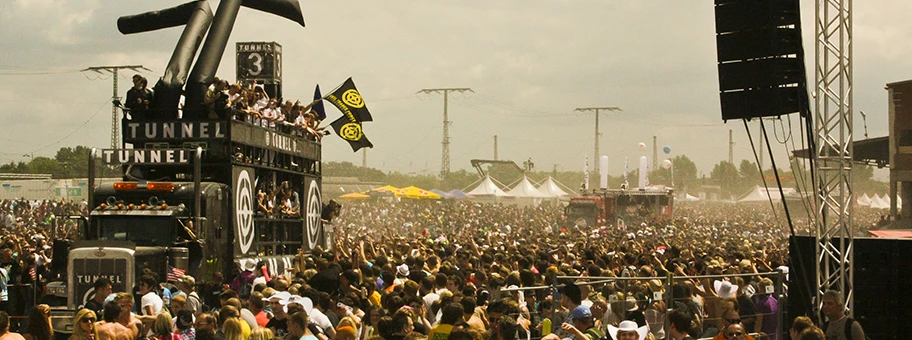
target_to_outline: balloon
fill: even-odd
[[[672,162],[670,160],[666,159],[664,160],[663,160],[662,164],[665,169],[670,169],[672,165]]]
[[[669,154],[671,151],[671,150],[670,146],[667,146],[667,145],[663,147],[663,150],[665,154]]]
[[[646,144],[642,142],[641,141],[638,145],[638,149],[641,151],[647,150],[646,149]]]

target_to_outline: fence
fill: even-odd
[[[787,296],[785,290],[785,274],[779,270],[775,272],[758,273],[712,275],[682,276],[676,276],[671,273],[664,277],[602,277],[580,276],[556,276],[550,285],[512,288],[501,288],[498,293],[524,292],[546,290],[555,290],[564,286],[558,282],[569,280],[574,280],[577,286],[599,286],[609,284],[615,285],[614,292],[623,293],[623,301],[618,301],[608,298],[608,303],[625,303],[630,295],[631,282],[636,281],[647,282],[653,280],[660,280],[665,291],[659,295],[654,294],[651,299],[647,296],[646,301],[664,301],[667,306],[663,322],[663,329],[668,339],[669,322],[666,311],[670,311],[676,302],[690,297],[676,297],[670,288],[676,283],[687,281],[692,281],[733,278],[738,277],[769,277],[773,283],[773,294],[779,305],[775,314],[755,314],[767,317],[774,317],[777,321],[776,333],[780,338],[789,336],[783,333],[785,322],[784,316],[785,306],[781,304]],[[701,322],[704,326],[720,322],[721,317],[715,311],[709,314],[714,317],[705,319]],[[715,295],[707,292],[714,287],[703,287],[707,295]],[[756,335],[753,329],[746,329],[752,336]],[[638,300],[634,297],[638,306],[644,300]],[[720,299],[713,303],[722,303]],[[625,321],[629,313],[625,312]],[[719,333],[725,330],[720,328]],[[710,296],[711,300],[717,298]],[[711,339],[711,337],[698,339]],[[721,312],[721,307],[716,309]],[[558,324],[551,327],[559,327]],[[694,295],[701,295],[694,292]],[[757,292],[763,294],[767,292]]]

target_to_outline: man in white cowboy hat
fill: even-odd
[[[274,292],[270,297],[262,299],[269,303],[273,312],[274,316],[266,325],[266,328],[271,329],[274,335],[279,338],[284,337],[288,332],[287,326],[288,320],[288,316],[285,306],[292,295],[287,292]]]
[[[645,326],[638,327],[636,322],[628,320],[620,322],[618,327],[614,327],[613,325],[607,325],[608,333],[613,340],[644,340],[648,332],[648,326],[644,325]]]
[[[410,275],[409,266],[404,263],[396,267],[396,275],[395,284],[400,285],[404,284],[407,279],[408,281],[409,273]]]

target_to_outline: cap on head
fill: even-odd
[[[575,307],[573,311],[571,312],[570,317],[573,319],[582,319],[591,318],[592,314],[590,308],[584,305],[580,305],[580,306]]]

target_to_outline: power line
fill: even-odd
[[[441,178],[446,178],[450,169],[450,158],[449,147],[450,143],[449,130],[450,121],[448,119],[448,96],[450,92],[462,93],[465,92],[475,92],[470,88],[435,88],[431,89],[423,89],[415,93],[423,93],[427,94],[434,93],[443,93],[444,99],[443,122],[442,154],[441,174]]]
[[[595,141],[593,163],[593,169],[598,169],[599,149],[599,113],[602,111],[623,111],[617,107],[590,107],[588,108],[577,108],[573,111],[584,112],[595,112]]]
[[[123,65],[121,66],[101,66],[91,67],[81,70],[81,72],[86,72],[91,71],[99,74],[110,73],[113,75],[112,117],[111,124],[111,148],[116,150],[119,146],[119,133],[118,104],[121,99],[118,94],[118,74],[119,70],[131,70],[136,72],[145,71],[151,72],[151,70],[140,65]]]

